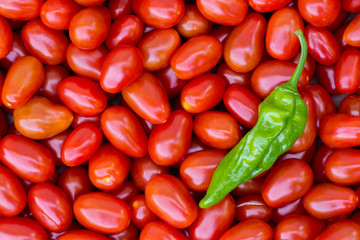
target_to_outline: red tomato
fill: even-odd
[[[146,120],[153,124],[158,124],[165,123],[169,119],[171,111],[169,101],[165,89],[162,85],[160,81],[152,74],[148,72],[143,72],[143,74],[135,81],[125,87],[122,91],[122,96],[131,109],[138,115],[145,120]]]
[[[298,9],[300,13],[304,20],[315,26],[320,27],[325,27],[333,23],[337,18],[340,13],[341,4],[340,0],[298,0]]]
[[[183,89],[181,93],[180,99],[182,107],[188,112],[192,113],[196,113],[203,112],[212,108],[219,104],[223,98],[224,93],[226,88],[224,79],[216,74],[208,73],[195,78],[188,82]]]
[[[300,15],[296,9],[290,7],[286,7],[278,10],[272,15],[268,22],[267,26],[265,42],[266,49],[270,56],[279,60],[289,60],[295,56],[300,46],[299,40],[295,34],[295,31],[300,29],[304,32],[304,23]]]
[[[214,148],[221,149],[228,149],[234,147],[238,143],[242,136],[242,134],[239,126],[235,119],[229,114],[225,112],[215,111],[206,111],[196,115],[193,128],[195,133],[199,139],[207,145]]]
[[[175,50],[180,46],[181,42],[180,36],[176,30],[170,28],[168,29],[157,29],[150,32],[143,37],[140,41],[137,47],[140,49],[144,58],[144,69],[148,71],[156,71],[161,69],[168,65],[171,57]]]
[[[6,114],[4,112],[1,108],[0,111],[0,138],[6,134],[8,130],[8,125],[9,125]]]
[[[317,67],[317,62],[308,54],[306,59],[304,68],[308,71],[309,79],[312,79],[316,71]],[[301,55],[301,51],[298,51],[294,58],[290,60],[292,62],[298,64]]]
[[[225,41],[228,36],[233,29],[233,27],[231,26],[219,25],[215,25],[211,32],[211,35],[215,36],[223,45]]]
[[[18,176],[23,179],[32,182],[40,182],[47,181],[52,175],[54,171],[55,167],[54,160],[49,150],[41,144],[34,141],[18,135],[11,134],[4,137],[0,142],[0,159],[2,163]]]
[[[159,221],[153,221],[155,222],[151,222],[144,226],[144,227],[141,232],[139,240],[147,240],[151,239],[162,240],[168,240],[172,239],[181,240],[189,240],[189,238],[184,234],[180,231],[170,226],[163,222]]]
[[[291,3],[291,0],[278,0],[274,1],[268,0],[249,0],[249,5],[250,3],[251,8],[258,12],[270,12],[281,8]]]
[[[296,214],[284,218],[278,223],[274,231],[274,239],[279,240],[286,240],[290,239],[305,240],[313,239],[323,231],[325,227],[325,222],[305,215]]]
[[[185,42],[182,46],[177,49],[171,58],[170,64],[177,77],[181,79],[187,80],[198,76],[211,70],[217,64],[221,57],[223,51],[223,47],[221,43],[218,39],[213,36],[209,35],[202,35],[192,38]]]
[[[332,114],[324,117],[320,125],[320,137],[323,142],[330,147],[337,148],[347,148],[357,146],[360,144],[360,138],[359,134],[357,134],[360,129],[360,117],[346,114],[336,113],[338,114]]]
[[[120,232],[128,227],[130,222],[131,214],[129,207],[126,202],[107,193],[99,192],[94,192],[90,193],[87,193],[80,196],[76,199],[73,206],[75,218],[79,221],[78,222],[88,229],[101,233],[110,234],[114,234]]]
[[[100,128],[101,124],[100,123],[101,114],[93,116],[83,116],[78,114],[74,114],[74,118],[71,124],[71,125],[73,128],[77,128],[80,124],[85,123],[91,123],[95,125]]]
[[[110,13],[108,9],[104,7],[95,7],[91,8],[86,8],[81,10],[75,14],[71,20],[69,28],[69,35],[71,40],[73,44],[80,48],[87,49],[93,49],[98,47],[101,43],[105,41],[107,35],[110,29],[111,22],[111,18]]]
[[[119,188],[123,183],[130,170],[130,161],[129,157],[123,154],[110,144],[107,144],[100,147],[98,151],[90,158],[89,163],[89,177],[93,185],[97,188],[104,191],[113,191]]]
[[[360,96],[355,94],[351,95],[346,96],[341,102],[340,102],[338,110],[338,113],[349,114],[355,116],[360,116]]]
[[[156,77],[160,80],[167,93],[169,99],[173,99],[179,96],[183,88],[187,83],[187,81],[184,81],[178,78],[175,74],[170,65],[168,65],[168,66],[154,73]]]
[[[111,51],[106,57],[103,64],[101,73],[100,78],[100,82],[101,86],[106,92],[113,93],[118,93],[127,85],[133,82],[142,74],[143,66],[143,58],[140,50],[137,48],[131,45],[124,44],[119,46]]]
[[[258,219],[267,222],[272,218],[273,213],[273,209],[267,205],[260,195],[248,195],[247,196],[241,197],[236,200],[235,205],[236,203],[235,216],[236,220],[241,221],[239,222],[249,219]]]
[[[346,43],[354,47],[359,47],[360,45],[359,31],[360,21],[360,16],[355,16],[355,18],[351,20],[351,21],[344,31],[343,38]]]
[[[306,194],[303,199],[303,203],[306,211],[312,216],[319,219],[326,219],[338,216],[352,212],[356,207],[358,203],[358,196],[355,191],[349,188],[329,183],[322,183],[313,186]]]
[[[188,227],[193,223],[198,215],[198,207],[194,200],[182,182],[177,178],[171,175],[167,174],[159,174],[150,179],[145,188],[145,193],[146,201],[151,211],[161,219],[172,227],[180,229]]]
[[[41,20],[46,26],[55,30],[66,30],[69,28],[72,17],[79,11],[83,8],[74,1],[72,0],[47,0],[41,7],[40,16]]]
[[[1,41],[0,42],[0,59],[6,57],[10,52],[12,48],[13,38],[13,33],[10,25],[8,21],[0,15],[0,34],[2,37]],[[0,13],[1,11],[1,4],[0,6]]]
[[[335,31],[334,35],[338,42],[342,51],[351,46],[351,45],[348,44],[344,39],[344,34],[346,29],[350,22],[348,22],[346,23],[340,27]]]
[[[360,227],[357,222],[356,222],[349,220],[341,220],[335,222],[331,224],[319,235],[314,239],[317,240],[333,240],[342,239],[355,240],[360,238]]]
[[[133,157],[141,157],[145,155],[147,151],[147,136],[144,129],[139,121],[135,115],[131,111],[126,108],[118,106],[114,106],[106,109],[103,113],[101,117],[101,126],[104,134],[109,141],[118,149],[127,155]]]
[[[20,217],[15,217],[11,218],[0,218],[0,239],[13,240],[23,239],[26,240],[48,240],[48,234],[41,225],[37,222],[30,218]]]
[[[251,88],[251,73],[239,73],[234,71],[225,64],[227,63],[223,63],[218,66],[216,73],[217,74],[223,77],[225,81],[227,87],[229,87],[233,85],[239,85],[249,89]]]
[[[300,214],[305,215],[307,214],[304,208],[302,199],[299,199],[282,207],[273,209],[273,213],[272,222],[277,223],[282,219],[287,216],[295,214]]]
[[[126,15],[131,13],[132,9],[132,0],[109,0],[108,7],[111,14],[112,21],[123,15]]]
[[[139,232],[138,234],[138,229],[134,224],[130,222],[129,226],[124,230],[119,233],[116,234],[106,235],[113,240],[137,240],[138,238]]]
[[[40,143],[46,147],[51,153],[54,158],[56,167],[57,166],[65,166],[61,158],[61,152],[63,144],[68,135],[72,132],[72,129],[70,128],[54,136],[40,141]]]
[[[43,3],[43,0],[9,0],[5,1],[1,1],[0,6],[0,15],[1,15],[6,18],[18,20],[27,21],[35,19],[39,17],[40,11],[40,9]]]
[[[318,81],[321,85],[323,87],[327,90],[327,92],[333,95],[337,95],[340,94],[336,88],[335,81],[335,64],[331,65],[323,65],[319,64],[317,68],[316,75]]]
[[[330,148],[324,144],[322,144],[317,151],[315,155],[311,165],[314,175],[314,181],[317,183],[329,182],[328,178],[326,177],[325,170],[325,164],[329,156],[334,150]]]
[[[337,90],[341,93],[347,94],[351,94],[355,92],[359,88],[360,84],[360,72],[358,71],[360,68],[360,51],[354,48],[348,48],[342,52],[341,56],[336,64],[335,71],[335,85]]]
[[[24,105],[37,91],[41,86],[44,80],[44,68],[42,64],[36,57],[30,56],[25,56],[15,61],[15,63],[11,65],[6,76],[2,90],[2,101],[5,106],[9,108],[14,109]]]
[[[326,27],[332,32],[334,32],[341,27],[344,23],[348,16],[348,11],[345,11],[342,7],[338,16],[335,21],[331,24]],[[343,3],[343,1],[340,2]]]
[[[137,228],[141,230],[147,224],[151,222],[159,220],[157,216],[153,213],[152,213],[147,204],[145,199],[145,195],[141,194],[135,197],[130,201],[129,205],[131,213],[131,221],[135,224]]]
[[[231,193],[234,197],[238,197],[250,195],[260,195],[261,193],[261,187],[265,179],[264,177],[256,177],[244,183],[237,186]]]
[[[100,81],[102,66],[107,55],[108,51],[104,45],[101,45],[96,48],[92,49],[82,49],[71,43],[67,50],[67,63],[69,66],[77,75],[97,81]]]
[[[22,41],[21,36],[19,33],[15,32],[14,34],[13,32],[13,37],[12,46],[10,51],[6,56],[1,59],[0,60],[0,66],[6,69],[9,69],[12,64],[18,59],[21,57],[28,55],[28,52],[24,45],[24,44]]]
[[[296,63],[282,61],[278,60],[270,60],[261,63],[257,66],[252,75],[251,80],[251,86],[253,91],[259,98],[264,99],[268,96],[273,89],[278,85],[284,83],[288,81],[292,75],[296,67]],[[304,69],[300,77],[298,84],[298,92],[305,90],[310,80],[308,74],[308,70]]]
[[[190,190],[197,191],[206,191],[209,187],[212,176],[216,168],[220,162],[226,155],[228,151],[220,150],[210,149],[208,150],[201,150],[187,155],[181,163],[180,168],[180,176],[183,182]]]
[[[126,179],[119,189],[115,190],[117,191],[110,192],[110,194],[120,199],[125,201],[125,202],[129,203],[131,199],[140,194],[140,192],[132,181]]]
[[[38,20],[34,20],[26,24],[23,28],[21,32],[21,37],[23,42],[29,53],[33,55],[38,58],[42,63],[50,65],[56,65],[62,63],[66,58],[66,52],[69,42],[64,32],[51,29],[45,26],[39,18]]]
[[[94,7],[103,3],[104,2],[106,1],[104,0],[73,0],[77,3],[83,6],[90,7]]]
[[[226,1],[216,0],[197,0],[196,3],[199,10],[204,16],[212,22],[223,25],[227,25],[234,26],[240,24],[244,19],[247,13],[248,8],[248,4],[246,0],[230,0]]]
[[[106,237],[105,236],[98,233],[87,230],[82,230],[72,230],[65,233],[57,238],[57,240],[111,240],[110,238]]]
[[[261,15],[257,13],[249,13],[245,18],[240,24],[235,27],[226,39],[224,46],[224,58],[227,65],[233,70],[237,72],[248,72],[254,69],[260,62],[264,47],[264,39],[266,28],[266,22],[265,18]]]
[[[29,138],[36,139],[45,139],[56,135],[62,132],[67,129],[70,125],[73,118],[73,114],[69,109],[62,105],[55,104],[47,99],[43,97],[38,96],[34,96],[24,105],[20,107],[15,109],[13,114],[14,122],[16,129],[23,135]]]
[[[265,222],[261,220],[255,219],[248,219],[237,224],[228,230],[221,236],[220,240],[236,240],[240,239],[245,240],[272,240],[273,238],[273,231],[271,227]]]
[[[132,8],[136,15],[140,17],[144,23],[152,27],[157,28],[169,28],[177,24],[183,16],[185,11],[185,3],[181,0],[174,0],[170,1],[164,0],[133,0]]]
[[[148,142],[148,151],[149,155],[154,162],[161,166],[168,166],[173,165],[179,162],[185,155],[190,147],[192,131],[192,127],[193,123],[191,115],[183,110],[176,110],[171,113],[169,120],[165,123],[157,126],[151,131]]]
[[[312,161],[317,149],[317,144],[315,140],[314,143],[307,149],[301,152],[294,153],[290,152],[289,151],[279,156],[275,163],[277,163],[284,160],[292,158],[296,158],[304,161],[309,164]]]
[[[341,3],[342,4],[342,8],[348,12],[352,12],[357,13],[355,12],[360,12],[360,2],[359,2],[355,0],[342,0]]]

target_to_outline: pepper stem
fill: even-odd
[[[287,82],[289,87],[294,89],[295,90],[297,89],[297,85],[304,67],[307,55],[307,43],[305,38],[301,30],[300,29],[296,31],[295,32],[295,33],[299,39],[301,48],[301,55],[298,63],[296,68],[289,81]]]

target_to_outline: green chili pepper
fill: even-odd
[[[205,208],[213,205],[219,202],[229,193],[239,185],[255,177],[270,168],[279,156],[291,148],[304,131],[307,120],[307,108],[297,89],[297,84],[302,73],[307,55],[307,44],[304,35],[300,29],[295,32],[298,37],[301,45],[301,56],[295,71],[289,81],[276,87],[264,101],[259,106],[259,117],[257,123],[224,158],[217,167],[214,173],[205,197],[200,201],[199,206]]]

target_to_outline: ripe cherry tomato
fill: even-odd
[[[223,77],[225,81],[227,87],[234,85],[240,85],[244,87],[250,89],[251,87],[251,83],[250,85],[251,79],[251,73],[239,73],[234,71],[225,64],[227,63],[223,63],[218,66],[216,73],[217,74]]]
[[[339,106],[338,113],[341,113],[348,114],[356,116],[360,116],[360,96],[355,94],[354,94],[346,96],[340,103]]]
[[[106,144],[101,146],[97,152],[90,158],[89,163],[89,177],[93,185],[97,188],[104,191],[113,191],[119,188],[123,183],[130,170],[130,161],[129,157],[123,154],[110,144]]]
[[[92,231],[86,230],[80,229],[82,230],[72,230],[65,233],[57,238],[57,240],[111,240],[110,238],[106,237],[103,235]]]
[[[198,207],[194,200],[188,191],[183,183],[177,178],[171,175],[167,174],[159,174],[150,179],[145,188],[145,193],[146,201],[151,211],[161,219],[172,227],[180,229],[188,227],[194,222],[198,214]]]
[[[129,205],[131,213],[131,221],[135,224],[137,228],[141,230],[147,224],[151,222],[159,220],[159,218],[153,213],[152,213],[147,204],[145,199],[145,195],[144,194],[140,194],[135,197],[130,201]]]
[[[358,1],[354,0],[343,0],[341,1],[342,7],[342,8],[348,12],[353,12],[355,13],[360,11],[360,3]]]
[[[238,197],[250,195],[260,195],[261,193],[261,187],[265,179],[264,177],[256,177],[244,183],[237,186],[231,193],[234,197]]]
[[[132,223],[130,222],[129,226],[124,230],[119,233],[115,234],[107,235],[109,237],[113,240],[138,240],[138,235],[139,235],[138,231],[139,231],[137,227]]]
[[[0,66],[6,69],[9,69],[10,67],[17,59],[26,55],[28,55],[28,52],[24,45],[24,44],[22,41],[21,36],[19,33],[15,32],[14,34],[13,32],[13,37],[12,46],[10,51],[6,56],[1,59],[0,60]]]
[[[35,19],[39,17],[40,11],[40,9],[43,3],[43,0],[9,0],[7,1],[1,1],[0,6],[0,15],[6,18],[18,20],[27,21]]]
[[[173,239],[180,240],[188,240],[189,238],[179,230],[176,229],[161,221],[153,221],[144,226],[144,227],[141,232],[139,240],[146,240],[150,239],[165,240]]]
[[[316,183],[330,182],[326,176],[325,171],[325,164],[329,156],[334,150],[330,148],[324,144],[322,144],[317,151],[312,161],[312,165],[311,165],[314,175],[314,179]]]
[[[253,9],[258,12],[270,12],[281,8],[291,3],[291,0],[278,0],[274,1],[264,0],[249,0],[249,3],[252,8]]]
[[[127,15],[131,13],[132,11],[132,0],[109,0],[108,7],[111,14],[112,21],[123,15]]]
[[[93,116],[83,116],[78,114],[74,114],[74,118],[71,124],[72,128],[77,128],[80,124],[85,123],[91,123],[95,125],[100,128],[101,126],[100,122],[101,114]]]
[[[346,43],[354,47],[359,47],[360,45],[360,40],[358,35],[359,33],[360,20],[360,16],[357,16],[353,19],[352,19],[348,26],[346,28],[343,35],[343,38]]]
[[[298,9],[300,13],[304,20],[315,26],[320,27],[325,27],[333,23],[337,18],[340,13],[341,4],[340,0],[298,0]]]
[[[310,54],[308,54],[306,59],[304,68],[308,71],[309,79],[312,79],[316,71],[317,67],[317,62],[312,58]],[[298,64],[301,55],[301,51],[298,51],[294,58],[290,60],[292,62]]]
[[[335,81],[335,68],[336,64],[330,65],[324,65],[318,64],[317,68],[316,75],[318,81],[321,85],[323,87],[327,90],[327,92],[333,95],[337,95],[340,94],[336,88]]]
[[[284,160],[292,158],[296,158],[304,161],[309,164],[312,161],[317,149],[317,144],[315,140],[314,143],[307,149],[301,152],[294,153],[290,152],[289,151],[279,156],[280,157],[276,160],[276,164],[277,163]]]
[[[223,45],[225,41],[228,36],[233,29],[233,27],[231,26],[219,25],[215,25],[211,32],[211,35],[215,36]]]
[[[273,216],[271,220],[272,222],[277,223],[282,219],[287,216],[295,214],[300,214],[305,215],[307,214],[304,208],[302,198],[297,200],[282,207],[273,209]]]
[[[319,235],[314,239],[317,240],[330,240],[345,239],[354,240],[360,238],[360,228],[357,222],[356,222],[349,220],[340,220],[331,224]]]
[[[234,240],[238,239],[265,240],[272,240],[273,238],[273,231],[271,227],[265,222],[261,220],[255,219],[248,219],[237,224],[228,230],[221,236],[220,240]]]
[[[347,94],[351,94],[355,92],[359,88],[360,84],[360,73],[358,70],[360,67],[360,51],[354,48],[348,48],[342,52],[341,56],[336,64],[335,71],[335,85],[337,90],[341,93]]]
[[[90,7],[94,7],[103,3],[106,0],[73,0],[77,3],[83,6]]]
[[[6,76],[2,90],[2,101],[5,106],[9,108],[14,109],[24,105],[37,91],[43,83],[44,79],[44,68],[42,64],[36,57],[30,56],[24,56],[11,65]]]
[[[8,21],[0,15],[0,32],[1,36],[3,36],[0,42],[0,59],[3,58],[8,55],[12,48],[13,38],[13,33],[10,25]]]
[[[273,209],[267,205],[260,195],[248,195],[247,196],[241,197],[236,200],[235,205],[236,203],[235,216],[236,220],[241,221],[239,222],[249,219],[258,219],[267,222],[272,218],[273,213]]]
[[[132,180],[125,180],[121,187],[116,190],[112,192],[108,192],[112,195],[128,203],[129,203],[131,199],[140,194],[140,192],[135,185]]]
[[[61,152],[63,144],[68,135],[72,132],[72,129],[70,128],[52,137],[45,139],[41,140],[40,143],[46,147],[51,153],[54,158],[56,167],[57,166],[65,166],[61,158]]]
[[[169,99],[173,99],[179,96],[183,88],[187,83],[187,81],[184,81],[178,78],[175,74],[170,65],[168,65],[168,66],[156,72],[154,72],[155,76],[160,80],[167,93]]]
[[[0,218],[0,238],[10,240],[24,239],[39,240],[48,240],[48,234],[40,224],[34,220],[30,218],[20,217],[14,217],[10,218]]]

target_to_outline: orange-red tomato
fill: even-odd
[[[90,192],[92,193],[87,193],[80,196],[76,199],[73,205],[74,214],[79,223],[88,229],[101,233],[108,234],[113,234],[118,233],[127,228],[130,222],[131,214],[130,209],[126,202],[107,193],[99,192]]]
[[[151,211],[146,202],[144,194],[139,194],[130,201],[129,205],[131,213],[131,221],[135,224],[138,229],[143,229],[146,224],[159,220],[159,218],[153,213]]]
[[[316,237],[315,240],[330,240],[345,239],[354,240],[360,238],[360,227],[357,222],[356,222],[349,220],[340,220],[331,224],[325,228],[325,230]]]
[[[360,45],[360,39],[358,35],[359,33],[360,20],[360,16],[355,16],[355,18],[351,20],[351,21],[347,27],[345,29],[343,35],[343,39],[345,42],[346,43],[354,47],[359,47]]]
[[[273,231],[271,227],[265,222],[261,220],[255,219],[248,219],[237,224],[228,230],[221,236],[220,240],[236,240],[240,239],[263,240],[269,240],[273,239]]]
[[[356,116],[360,116],[360,96],[356,94],[352,94],[347,96],[340,102],[338,110],[338,113],[341,113],[348,114]]]
[[[245,73],[241,73],[233,71],[233,70],[226,65],[226,63],[221,63],[218,67],[216,73],[217,74],[223,77],[225,81],[227,87],[229,87],[233,85],[240,85],[244,87],[250,89],[251,87],[251,83],[250,85],[251,79],[251,72]]]
[[[360,67],[360,51],[354,48],[349,47],[341,53],[340,57],[336,64],[335,71],[335,84],[336,88],[340,93],[349,94],[355,93],[359,89],[360,83],[360,74],[358,70]]]
[[[189,238],[183,233],[179,230],[176,229],[161,221],[153,221],[144,226],[144,227],[141,232],[139,240],[146,240],[150,239],[165,240],[173,239],[180,240],[189,240]]]
[[[300,13],[304,20],[313,25],[319,27],[325,27],[333,23],[337,18],[340,13],[341,8],[341,4],[340,0],[298,0],[298,9]]]
[[[83,6],[90,7],[94,7],[103,3],[104,2],[106,1],[104,0],[72,0],[79,4]]]
[[[8,21],[0,15],[0,34],[2,37],[1,41],[0,42],[0,59],[3,58],[8,55],[12,48],[13,38],[13,33],[10,25]],[[1,5],[0,7],[1,9]]]
[[[10,218],[0,218],[0,238],[10,240],[26,239],[37,240],[48,240],[48,234],[40,224],[34,220],[30,218],[22,217],[14,217]]]
[[[82,230],[72,230],[65,233],[61,235],[56,239],[58,240],[111,240],[111,239],[103,235],[92,231],[86,230],[80,229]]]
[[[312,79],[316,71],[317,67],[317,62],[312,58],[310,54],[308,54],[305,63],[304,68],[308,71],[309,79]],[[292,62],[298,64],[301,55],[301,51],[298,51],[294,58],[290,60]]]
[[[28,52],[23,43],[20,34],[16,32],[14,32],[13,35],[13,39],[11,49],[9,53],[4,57],[0,59],[0,66],[6,69],[9,69],[10,67],[17,59],[26,55],[28,55]]]
[[[249,3],[250,5],[255,11],[260,12],[270,12],[281,8],[284,7],[290,3],[291,3],[291,0],[278,0],[274,1],[264,0],[249,0]]]
[[[261,196],[257,195],[246,195],[248,196],[241,197],[237,199],[235,203],[236,207],[235,212],[235,216],[236,220],[241,221],[239,222],[249,219],[258,219],[267,222],[272,218],[273,212],[273,208],[269,207],[262,198]]]
[[[39,17],[40,11],[40,9],[43,3],[43,0],[8,0],[6,1],[1,1],[0,4],[0,15],[6,18],[18,20],[27,21],[35,19]]]
[[[140,194],[140,192],[135,185],[131,180],[125,180],[121,187],[114,191],[113,192],[109,192],[111,195],[115,196],[120,199],[125,201],[125,202],[129,203],[132,198]]]

